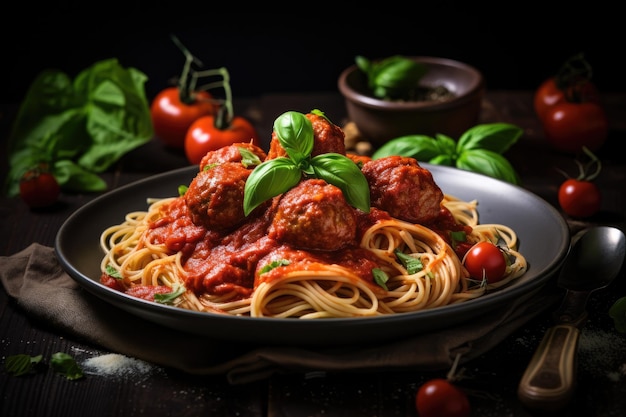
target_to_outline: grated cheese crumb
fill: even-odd
[[[152,372],[153,366],[143,361],[125,356],[120,354],[111,353],[98,356],[92,357],[84,361],[82,365],[84,372],[98,375],[115,376],[119,377],[128,376],[146,375]]]

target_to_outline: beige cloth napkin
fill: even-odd
[[[458,327],[367,347],[311,348],[244,345],[240,343],[219,341],[184,333],[152,323],[124,312],[87,292],[66,273],[56,259],[53,248],[34,243],[22,251],[11,256],[0,257],[0,279],[6,290],[28,316],[42,326],[119,353],[193,374],[224,375],[231,384],[246,383],[266,378],[278,372],[346,371],[391,370],[448,370],[457,354],[462,354],[462,363],[485,353],[521,326],[553,304],[558,297],[545,291],[520,298],[496,314],[491,313]]]

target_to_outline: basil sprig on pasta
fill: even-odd
[[[349,204],[367,213],[370,209],[370,199],[369,186],[367,180],[357,165],[350,159],[344,155],[337,153],[328,153],[311,156],[314,145],[314,134],[311,121],[303,114],[295,111],[289,111],[284,113],[275,120],[273,128],[277,135],[280,144],[286,152],[289,157],[280,157],[264,161],[252,171],[246,182],[244,190],[244,212],[246,216],[262,203],[287,191],[299,183],[302,177],[322,179],[340,189]],[[323,115],[318,109],[311,112]]]

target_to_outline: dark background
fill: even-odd
[[[123,5],[65,2],[58,4],[14,6],[25,10],[5,15],[2,39],[2,74],[6,84],[0,96],[3,102],[20,102],[33,78],[44,68],[58,68],[72,77],[98,60],[116,57],[124,67],[136,67],[147,75],[146,93],[149,99],[181,73],[185,57],[169,38],[174,33],[195,56],[203,61],[205,68],[228,67],[235,97],[250,97],[269,93],[297,91],[337,91],[337,78],[342,70],[353,63],[356,54],[375,59],[395,54],[439,56],[459,60],[477,67],[485,76],[488,89],[534,89],[547,77],[554,74],[568,57],[582,51],[594,68],[594,80],[601,91],[625,91],[626,85],[623,75],[624,34],[619,12],[598,2],[577,9],[572,3],[552,4],[550,15],[543,4],[533,6],[526,2],[481,7],[475,4],[440,1],[431,7],[422,3],[394,5],[387,2],[367,6],[362,2],[334,3],[287,3],[281,6],[253,6],[243,4],[231,13],[216,13],[209,6],[200,8],[188,3],[170,4],[162,9],[130,2]]]

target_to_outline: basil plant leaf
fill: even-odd
[[[295,111],[288,111],[279,116],[275,121],[273,128],[277,135],[279,142],[291,159],[297,164],[306,159],[311,154],[314,144],[314,134],[311,121],[303,114]]]
[[[428,161],[430,163],[436,165],[449,166],[454,167],[456,162],[454,158],[450,155],[442,154],[435,157]]]
[[[363,56],[359,56],[361,55],[355,57],[355,62],[358,68],[367,75],[372,71],[372,65],[370,60]],[[372,83],[371,85],[370,83],[369,88],[373,87]],[[369,81],[369,76],[368,79]]]
[[[107,183],[98,175],[85,169],[79,165],[70,160],[65,159],[55,161],[53,168],[53,174],[61,187],[70,191],[80,191],[99,192],[107,190]]]
[[[476,125],[464,132],[459,139],[457,147],[459,153],[464,150],[483,149],[489,150],[499,154],[503,154],[507,150],[523,135],[523,129],[512,124],[504,123],[491,123],[487,124]]]
[[[8,142],[8,153],[10,154],[28,145],[36,143],[42,137],[51,130],[57,130],[54,125],[61,125],[65,116],[61,114],[67,109],[76,105],[72,88],[72,82],[68,75],[56,70],[48,69],[42,71],[34,80],[30,86],[26,95],[22,102],[12,127]],[[38,122],[52,115],[58,115],[57,119],[46,126],[40,126]]]
[[[465,151],[458,157],[456,164],[457,168],[475,172],[490,176],[513,184],[518,184],[519,180],[515,171],[506,158],[499,154],[489,150],[483,149],[475,149]]]
[[[265,201],[285,192],[294,186],[300,181],[302,174],[298,166],[288,158],[280,157],[274,159],[268,160],[257,166],[250,174],[246,181],[244,189],[244,212],[246,216],[251,213],[254,209]]]
[[[391,140],[384,144],[372,154],[372,159],[379,159],[384,157],[396,155],[414,158],[419,161],[428,161],[442,153],[441,144],[433,138],[425,135],[410,135],[396,138]]]
[[[90,111],[86,112],[86,130],[91,138],[91,145],[77,161],[80,165],[95,172],[103,172],[128,152],[148,142],[153,137],[153,125],[150,117],[149,106],[144,91],[144,85],[147,80],[147,76],[133,68],[124,69],[115,58],[98,62],[79,74],[75,81],[76,92],[86,98],[85,105]]]
[[[416,88],[420,79],[424,76],[427,71],[426,66],[413,60],[399,56],[393,56],[382,61],[377,65],[375,77],[375,85],[389,90],[395,92],[394,90]]]
[[[327,153],[315,156],[311,160],[311,166],[317,178],[323,179],[330,184],[334,185],[341,189],[347,202],[356,208],[366,213],[370,212],[370,194],[369,185],[364,175],[355,163],[350,159],[343,155],[335,153]]]
[[[71,160],[84,169],[71,171],[73,175],[82,175],[86,172],[99,173],[104,171],[128,152],[151,140],[153,133],[149,104],[145,94],[144,86],[147,76],[134,68],[124,68],[113,58],[97,62],[83,71],[72,81],[66,74],[52,70],[45,70],[35,79],[21,105],[12,129],[8,145],[10,168],[5,185],[5,193],[11,196],[18,194],[20,177],[23,172],[40,162],[52,163],[63,160]],[[93,176],[85,179],[80,178],[72,179],[74,185],[86,184],[86,188],[74,191],[92,191],[95,182]],[[32,154],[27,159],[23,156],[27,153]]]

